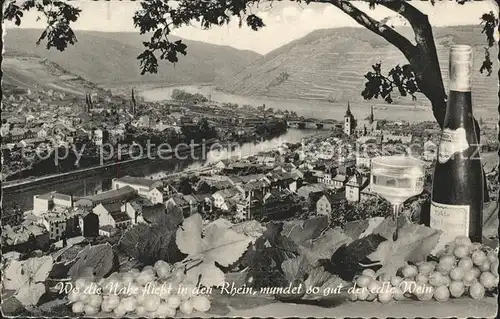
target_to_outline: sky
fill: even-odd
[[[188,26],[175,30],[174,34],[187,39],[196,40],[221,45],[226,45],[241,49],[251,50],[264,54],[289,42],[302,37],[311,32],[318,29],[342,27],[350,26],[355,27],[359,26],[354,20],[332,5],[328,4],[313,4],[307,5],[289,1],[273,2],[272,7],[264,1],[257,7],[252,8],[252,12],[261,17],[266,25],[263,29],[256,32],[245,26],[239,28],[236,19],[228,25],[204,30],[196,25]],[[82,9],[79,20],[71,25],[76,30],[89,30],[109,32],[125,31],[138,32],[133,26],[132,18],[136,10],[140,7],[138,2],[112,0],[108,1],[72,0],[72,4]],[[428,15],[430,21],[433,26],[476,25],[480,23],[480,16],[485,12],[496,9],[492,1],[481,1],[459,5],[454,0],[446,1],[436,1],[435,7],[431,5],[429,1],[412,1],[413,5]],[[363,2],[353,1],[356,6],[378,20],[390,17],[390,23],[396,26],[403,25],[404,21],[391,11],[379,7],[374,10],[368,10],[368,4]],[[27,12],[23,18],[21,28],[45,28],[42,21],[36,21],[38,14],[34,12]],[[17,27],[11,22],[6,22],[6,28]]]

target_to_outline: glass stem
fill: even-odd
[[[395,232],[393,235],[393,239],[394,241],[397,240],[398,236],[398,232],[399,228],[398,224],[398,220],[400,208],[401,205],[397,204],[398,205],[392,205],[393,211],[393,218],[396,224],[396,227]]]

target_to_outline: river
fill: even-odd
[[[331,102],[316,100],[302,100],[282,99],[266,97],[253,97],[230,94],[216,90],[214,86],[206,86],[189,85],[185,86],[179,86],[160,88],[145,90],[139,93],[146,101],[158,101],[171,99],[172,90],[177,89],[185,90],[190,93],[200,93],[206,96],[211,96],[212,101],[236,103],[240,105],[245,105],[260,106],[264,104],[269,108],[294,111],[300,116],[317,118],[322,119],[333,119],[342,121],[346,110],[346,102]],[[359,101],[350,103],[352,113],[358,119],[365,119],[369,114],[371,105],[375,106],[374,114],[376,119],[383,119],[395,121],[404,120],[411,122],[434,121],[433,113],[430,108],[413,108],[413,106],[405,105],[387,104],[380,100],[374,100],[372,101]],[[474,111],[477,118],[481,118],[497,117],[496,109],[476,108]]]
[[[157,179],[168,175],[174,173],[196,168],[211,163],[234,156],[247,156],[263,151],[274,149],[283,142],[300,142],[302,138],[318,133],[314,130],[305,130],[289,129],[286,133],[274,139],[252,143],[246,143],[232,151],[224,150],[220,151],[208,149],[206,156],[201,156],[197,161],[172,159],[166,160],[142,160],[124,165],[118,165],[107,168],[91,176],[75,180],[65,181],[55,184],[41,184],[41,185],[22,192],[13,192],[5,191],[3,194],[2,205],[4,210],[8,211],[18,204],[23,211],[31,210],[33,205],[33,196],[53,191],[75,196],[84,196],[111,189],[111,179],[128,175],[132,176],[152,178]]]

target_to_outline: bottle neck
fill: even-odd
[[[448,128],[454,130],[461,127],[467,129],[474,128],[473,124],[472,103],[472,96],[470,91],[458,91],[450,90],[449,93],[445,118],[444,123],[444,128]]]

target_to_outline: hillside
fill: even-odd
[[[363,28],[339,28],[331,29],[317,30],[304,37],[279,48],[265,55],[232,78],[219,84],[218,88],[227,92],[243,95],[298,99],[319,99],[344,104],[348,100],[363,104],[375,103],[363,100],[360,94],[365,82],[363,75],[371,69],[371,65],[381,61],[384,71],[398,64],[407,63],[403,55],[382,38]],[[454,43],[467,43],[475,46],[474,55],[474,67],[479,71],[484,55],[485,38],[480,27],[468,26],[433,28],[444,81],[448,82],[448,64],[449,46]],[[495,76],[488,77],[475,71],[473,81],[475,103],[483,107],[497,107],[497,84]],[[410,98],[398,98],[396,103],[403,105],[414,105]],[[423,97],[416,102],[422,105],[429,103]],[[403,33],[407,34],[412,30],[406,29]]]
[[[28,89],[37,88],[51,89],[73,95],[82,96],[90,90],[96,92],[98,89],[95,84],[89,82],[73,74],[54,63],[38,57],[32,56],[19,56],[13,57],[5,56],[2,62],[3,76],[2,83],[4,91],[8,95],[13,92],[18,88]]]
[[[143,51],[142,42],[148,38],[135,33],[110,33],[80,30],[76,32],[78,42],[73,46],[68,47],[63,53],[54,49],[46,50],[44,44],[35,45],[42,30],[32,29],[8,29],[5,39],[6,58],[16,59],[18,63],[12,60],[7,65],[19,64],[20,59],[39,57],[55,63],[62,68],[91,82],[104,86],[118,86],[123,84],[148,83],[155,83],[165,85],[220,82],[237,73],[261,55],[251,51],[244,51],[225,46],[219,46],[195,41],[183,40],[188,46],[187,55],[179,57],[179,61],[175,66],[168,62],[160,62],[159,73],[154,75],[147,75],[141,76],[139,61],[135,58]],[[9,68],[7,68],[7,79],[9,74]],[[179,39],[172,36],[172,40]]]

